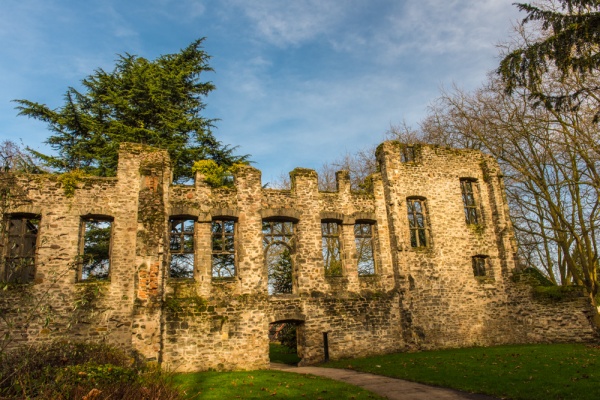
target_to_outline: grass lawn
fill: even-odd
[[[297,365],[301,359],[297,356],[295,349],[291,350],[287,347],[277,343],[269,343],[269,353],[270,361],[273,362],[286,364],[293,365]]]
[[[204,372],[173,375],[175,384],[185,392],[187,399],[271,399],[275,398],[314,399],[384,399],[379,396],[354,386],[324,378],[307,375],[303,375],[278,371],[264,370],[260,371],[218,372]]]
[[[557,344],[553,345],[518,345],[478,348],[455,349],[414,353],[401,353],[358,359],[348,359],[330,362],[321,366],[337,368],[347,368],[467,391],[482,393],[512,399],[560,399],[595,400],[600,399],[600,347],[577,344]]]

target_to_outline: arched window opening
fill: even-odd
[[[4,262],[1,279],[5,282],[18,283],[28,283],[34,281],[35,269],[35,253],[40,220],[39,216],[35,215],[11,215],[5,221],[5,245]]]
[[[235,221],[227,219],[216,219],[212,221],[211,235],[212,237],[212,279],[231,278],[236,275],[235,258]]]
[[[294,224],[289,221],[263,221],[263,243],[265,254],[265,260],[268,276],[268,291],[269,295],[292,293],[294,284],[293,269],[294,229]]]
[[[475,196],[476,181],[472,179],[461,179],[460,182],[465,216],[466,224],[476,225],[479,221]]]
[[[375,268],[373,238],[373,224],[360,222],[355,224],[354,227],[355,239],[357,255],[357,267],[359,276],[367,276],[375,274]]]
[[[169,278],[193,278],[194,274],[194,254],[195,248],[194,241],[195,221],[191,219],[172,219],[170,222],[170,259]]]
[[[110,254],[112,230],[112,219],[108,217],[94,217],[82,219],[81,226],[80,249],[80,271],[78,279],[81,281],[100,280],[108,280],[110,275]]]
[[[489,270],[488,261],[489,257],[485,255],[477,255],[472,257],[472,261],[473,273],[475,277],[485,277],[490,275]]]
[[[325,221],[321,223],[322,233],[322,249],[325,271],[325,276],[342,276],[341,242],[340,238],[341,230],[341,225],[337,222]]]
[[[411,247],[416,248],[423,247],[427,247],[429,244],[427,218],[427,214],[425,200],[421,198],[407,198],[407,206],[410,235],[410,239]]]

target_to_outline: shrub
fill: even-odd
[[[192,167],[192,172],[199,172],[204,175],[204,179],[210,186],[215,187],[228,186],[228,184],[233,182],[230,175],[225,167],[218,165],[215,161],[211,160],[201,160],[195,162]]]
[[[62,183],[64,192],[66,197],[73,197],[78,184],[90,175],[84,171],[79,169],[74,169],[76,170],[69,171],[62,174],[58,175],[58,182]]]
[[[58,341],[53,343],[18,350],[3,354],[0,360],[0,397],[47,398],[57,399],[84,398],[97,400],[110,398],[139,399],[149,398],[174,399],[179,397],[178,393],[170,384],[167,376],[158,369],[151,369],[120,350],[106,344]]]
[[[233,175],[240,166],[245,164],[240,163],[236,163],[228,167],[218,165],[214,160],[200,160],[195,162],[192,167],[192,172],[199,172],[204,175],[204,180],[212,187],[218,188],[219,187],[233,187],[234,183]]]

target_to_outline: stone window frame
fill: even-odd
[[[427,199],[421,196],[411,196],[406,198],[407,217],[409,232],[409,238],[410,248],[415,249],[424,249],[432,247],[432,241],[430,227],[429,213]],[[421,213],[414,207],[418,203]],[[421,219],[422,223],[419,227],[419,219]]]
[[[340,277],[344,275],[343,261],[343,228],[342,221],[328,218],[328,219],[321,219],[321,237],[323,261],[324,266],[323,270],[326,277]],[[339,259],[339,271],[330,271],[327,264],[327,260],[325,256],[325,241],[337,240],[337,251]],[[323,227],[331,228],[329,227],[335,226],[336,232],[332,232],[328,228],[326,233]]]
[[[472,256],[472,264],[473,276],[477,278],[491,278],[492,276],[491,274],[490,259],[488,255],[480,254],[476,254],[478,255]]]
[[[219,281],[233,279],[238,276],[238,263],[237,246],[238,224],[237,218],[232,216],[214,216],[211,221],[211,279],[214,281]],[[215,276],[214,269],[215,256],[226,256],[231,254],[233,257],[233,273],[229,276]],[[233,228],[231,232],[227,232],[225,228],[219,232],[223,243],[226,243],[228,237],[232,237],[232,249],[228,251],[225,247],[220,250],[215,250],[214,246],[215,244],[215,236],[214,225],[219,222],[223,224],[229,222],[233,223]]]
[[[479,206],[479,188],[477,179],[468,177],[460,178],[460,184],[462,201],[465,218],[466,225],[482,225],[482,218]]]
[[[267,290],[269,296],[287,295],[296,293],[297,288],[296,263],[295,257],[296,253],[297,233],[296,226],[298,222],[297,218],[287,217],[270,216],[261,220],[263,244],[263,249],[266,277],[267,275]],[[290,257],[292,272],[291,283],[289,291],[281,292],[270,292],[270,274],[267,255],[268,249],[274,245],[282,245],[288,248],[290,252]],[[265,234],[265,223],[272,227],[276,223],[290,223],[292,228],[290,233],[285,233],[285,228],[283,234],[279,235],[272,233],[268,235]],[[284,240],[276,239],[282,236]],[[272,228],[269,231],[273,232]]]
[[[110,281],[111,270],[114,229],[114,217],[109,215],[89,214],[80,217],[79,239],[78,250],[77,275],[77,282],[106,281]],[[85,250],[86,244],[86,234],[87,224],[91,222],[100,223],[110,223],[110,233],[108,241],[108,256],[107,260],[106,273],[99,276],[84,276],[84,265],[86,262],[86,254]]]
[[[197,267],[196,269],[197,259],[196,255],[197,231],[198,217],[191,215],[174,215],[169,217],[169,242],[168,249],[169,271],[168,278],[171,279],[192,280],[195,278]],[[191,271],[187,271],[187,276],[173,276],[171,267],[173,264],[173,255],[192,255]],[[184,244],[182,249],[173,249],[173,238],[178,236],[178,241]],[[186,237],[191,237],[192,241],[192,249],[185,249]],[[182,229],[175,234],[173,232],[173,223],[182,224]],[[193,230],[186,230],[185,225],[186,222],[192,222]]]
[[[378,264],[376,255],[376,251],[377,229],[375,221],[357,219],[353,226],[356,247],[357,257],[357,273],[359,278],[364,277],[373,276],[377,275],[378,271]],[[370,238],[371,255],[372,267],[372,273],[361,273],[361,270],[359,268],[361,260],[360,258],[360,254],[358,250],[358,239],[364,239],[366,238]],[[359,225],[367,225],[370,227],[370,231],[368,235],[361,234],[357,235],[356,227]]]
[[[403,144],[400,148],[400,162],[403,164],[417,163],[420,157],[419,150],[417,146],[413,144]]]
[[[39,214],[27,213],[13,213],[5,215],[3,220],[4,248],[2,256],[2,263],[0,266],[0,281],[11,283],[25,284],[32,283],[35,277],[36,260],[39,237],[39,231],[41,223],[41,217]],[[19,264],[26,260],[27,268],[23,274],[27,277],[24,279],[19,279],[10,275],[10,270],[9,266],[10,260],[19,259]],[[14,219],[20,221],[20,231],[15,234],[10,233],[11,223]],[[32,221],[37,221],[37,226],[34,225],[35,233],[29,233],[28,224],[32,225]],[[32,248],[27,250],[26,242],[28,238],[34,238]],[[17,249],[17,254],[10,254],[11,249]],[[15,237],[19,238],[15,241],[10,239]]]

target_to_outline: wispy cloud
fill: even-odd
[[[230,4],[241,9],[254,25],[256,34],[264,41],[282,47],[290,45],[296,45],[318,38],[322,35],[333,31],[344,18],[351,6],[352,2],[336,2],[317,0],[301,0],[291,1],[269,0],[231,0]]]
[[[423,0],[418,2],[412,1],[394,2],[387,11],[385,17],[378,19],[375,29],[360,29],[335,35],[331,40],[332,47],[337,51],[349,53],[361,58],[367,57],[374,62],[384,66],[394,65],[401,61],[417,62],[421,59],[451,55],[454,59],[472,63],[476,61],[478,52],[484,58],[495,53],[495,44],[509,34],[507,21],[516,18],[518,13],[515,7],[511,7],[503,0],[457,0],[451,1]]]
[[[143,6],[143,14],[151,16],[156,19],[156,16],[165,17],[173,20],[190,22],[204,15],[206,11],[206,6],[202,0],[147,0],[147,4]]]
[[[375,40],[388,48],[391,56],[400,56],[409,52],[419,54],[470,54],[480,50],[488,51],[499,38],[506,35],[506,21],[516,15],[514,8],[508,7],[506,2],[498,0],[485,1],[477,0],[455,0],[442,2],[435,0],[422,0],[418,2],[405,2],[392,14],[388,16],[386,28],[378,31]]]

